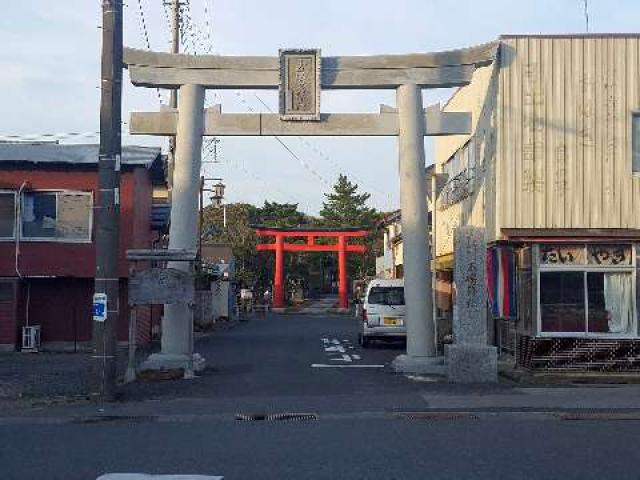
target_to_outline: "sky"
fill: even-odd
[[[585,33],[584,0],[189,0],[189,28],[182,50],[230,55],[277,55],[279,48],[320,48],[326,56],[415,53],[453,49],[488,42],[505,33]],[[99,131],[101,23],[101,0],[22,0],[5,4],[0,22],[0,91],[2,95],[0,136]],[[297,159],[274,138],[224,137],[218,147],[218,163],[203,164],[206,177],[221,177],[227,186],[226,201],[262,204],[264,200],[298,203],[301,210],[317,215],[325,195],[341,172],[371,194],[371,205],[385,212],[398,208],[397,142],[395,138],[348,137],[326,138],[282,138]],[[161,51],[169,50],[170,31],[163,0],[127,0],[124,15],[124,45],[145,48]],[[589,32],[636,32],[640,23],[640,0],[588,0]],[[323,112],[377,112],[381,103],[395,105],[393,91],[324,91],[321,102]],[[268,111],[262,102],[277,110],[276,91],[207,92],[207,103],[221,103],[225,112]],[[158,111],[161,102],[167,103],[168,92],[133,87],[124,73],[123,120],[133,111]],[[158,145],[167,148],[165,139],[127,135],[126,126],[122,144]],[[453,90],[424,91],[425,105],[446,101]],[[432,163],[432,143],[426,139],[426,164]],[[96,136],[72,141],[97,142]]]

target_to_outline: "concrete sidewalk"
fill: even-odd
[[[503,411],[533,410],[538,411],[563,410],[633,410],[637,409],[640,414],[640,386],[634,385],[621,385],[619,386],[583,386],[517,387],[497,393],[472,393],[462,394],[454,392],[434,392],[424,391],[421,395],[425,401],[428,410]]]

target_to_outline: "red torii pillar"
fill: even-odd
[[[343,309],[348,308],[348,300],[346,259],[347,253],[365,253],[367,247],[357,244],[349,244],[347,239],[351,237],[364,237],[368,235],[367,231],[356,229],[326,230],[316,230],[292,229],[269,227],[256,227],[257,236],[274,236],[275,243],[257,244],[257,251],[275,251],[275,270],[273,292],[273,308],[280,308],[284,307],[284,252],[338,252],[339,288],[339,307]],[[325,244],[316,244],[317,237],[337,238],[337,243]],[[285,243],[285,237],[291,237],[306,238],[306,243]]]

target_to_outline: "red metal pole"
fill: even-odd
[[[275,266],[274,291],[273,290],[274,297],[273,308],[284,308],[284,271],[283,273],[284,267],[284,237],[281,235],[275,235],[275,242],[276,247],[275,252]]]
[[[346,261],[346,238],[343,236],[338,236],[338,256],[339,278],[339,306],[342,310],[348,308],[347,282]]]

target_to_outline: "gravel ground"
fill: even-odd
[[[81,353],[2,353],[0,357],[0,399],[12,399],[28,397],[65,396],[80,395],[87,392],[90,368],[90,354]]]

